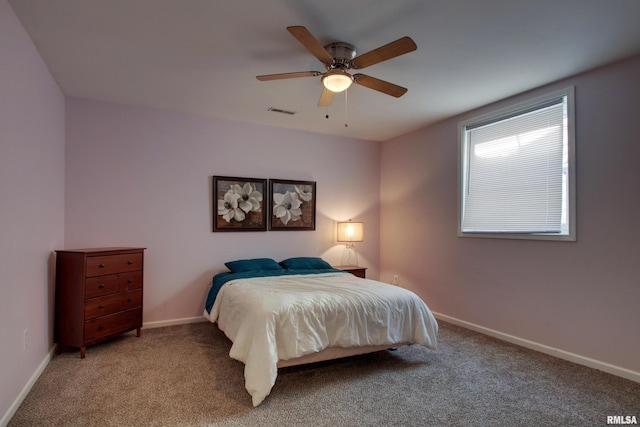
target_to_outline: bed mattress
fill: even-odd
[[[245,386],[252,398],[253,405],[257,406],[267,397],[276,381],[278,366],[287,366],[305,358],[314,360],[313,355],[334,348],[360,348],[365,352],[369,347],[377,350],[402,344],[419,344],[432,349],[436,349],[438,325],[426,304],[414,293],[406,289],[373,280],[358,278],[348,273],[329,272],[325,273],[270,277],[259,277],[230,280],[221,287],[210,312],[205,310],[205,318],[216,323],[233,343],[229,356],[245,364]]]

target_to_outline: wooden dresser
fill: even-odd
[[[143,260],[145,248],[112,247],[56,251],[55,332],[58,353],[66,346],[80,348],[81,359],[85,357],[87,347],[135,329],[139,338],[142,324],[143,279]]]

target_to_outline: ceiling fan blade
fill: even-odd
[[[395,41],[363,54],[353,59],[352,64],[352,69],[361,69],[402,55],[413,51],[417,49],[417,46],[413,40],[409,37],[406,36]]]
[[[333,58],[307,29],[303,26],[290,26],[286,29],[302,44],[321,62],[324,64],[333,64]]]
[[[318,103],[318,107],[326,107],[332,104],[335,93],[325,88],[324,87],[320,98]]]
[[[374,90],[393,96],[397,98],[403,96],[407,91],[407,89],[403,87],[369,76],[362,74],[354,74],[353,77],[356,84],[367,87]]]
[[[266,81],[273,80],[294,78],[305,77],[313,77],[322,75],[323,73],[316,71],[306,71],[304,72],[299,72],[285,73],[265,75],[256,76],[257,79],[261,81]]]

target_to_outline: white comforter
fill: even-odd
[[[210,314],[205,311],[205,317],[219,326],[233,343],[229,356],[245,364],[245,386],[252,398],[253,405],[258,406],[270,392],[276,381],[278,361],[291,359],[332,347],[345,347],[407,343],[417,343],[432,349],[436,349],[438,325],[426,304],[414,293],[405,289],[372,280],[357,278],[349,273],[333,273],[240,279],[228,282],[221,288]]]

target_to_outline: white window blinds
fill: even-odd
[[[465,141],[462,212],[461,231],[476,233],[539,233],[566,234],[566,181],[563,174],[566,174],[567,135],[566,126],[566,95],[535,106],[487,121],[467,126],[463,129]]]

